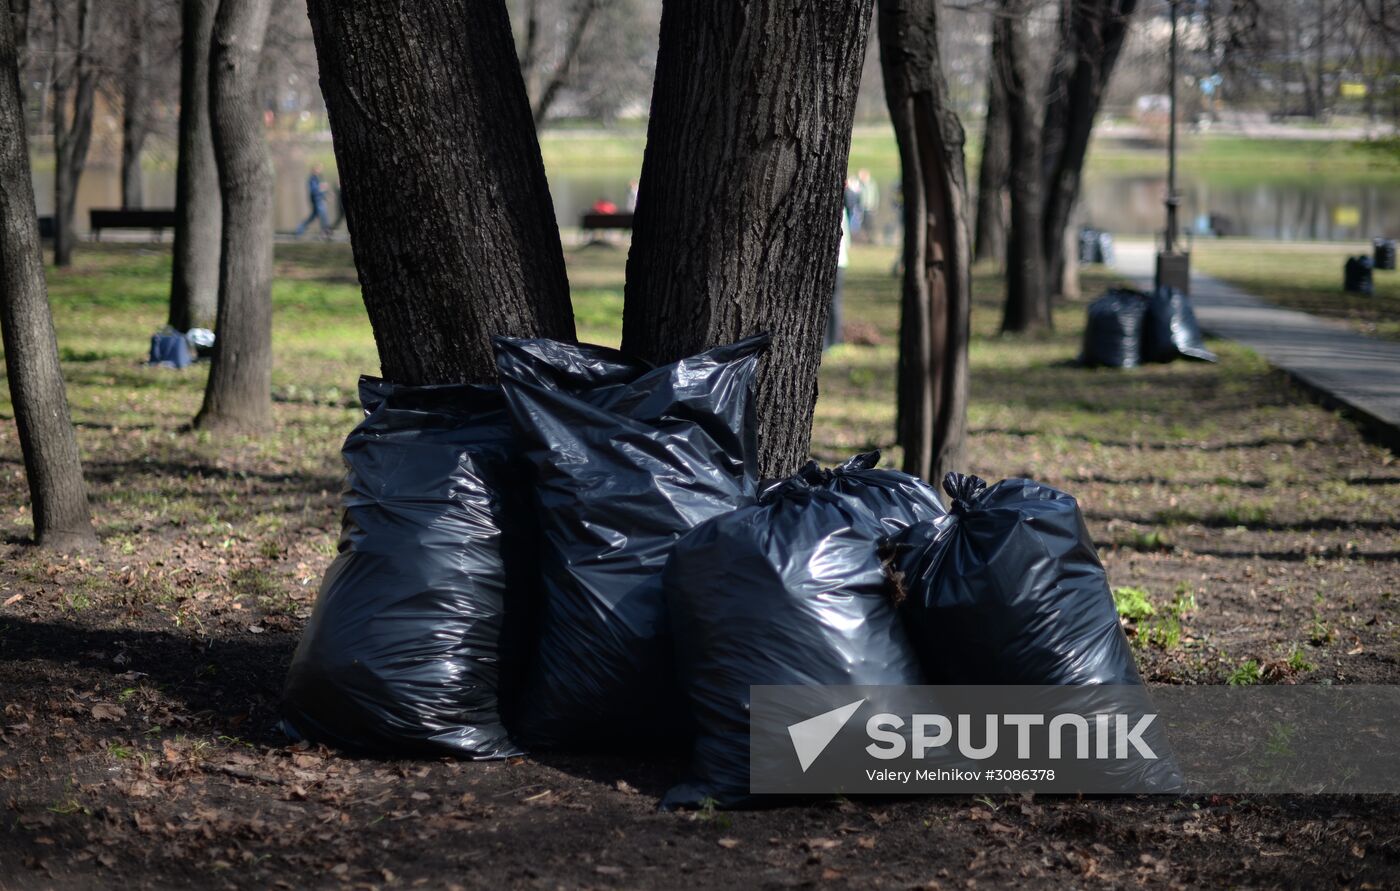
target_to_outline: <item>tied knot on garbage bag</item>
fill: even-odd
[[[950,472],[945,475],[943,482],[944,489],[951,499],[950,512],[956,514],[965,514],[972,510],[975,502],[987,487],[986,482],[978,476],[954,472]]]

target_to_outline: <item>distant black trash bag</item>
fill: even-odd
[[[521,594],[508,585],[503,537],[510,534],[512,493],[522,488],[514,462],[514,441],[499,388],[459,385],[408,387],[362,377],[359,394],[368,417],[349,435],[342,451],[348,470],[340,554],[325,574],[315,608],[294,657],[284,692],[283,715],[298,735],[350,750],[397,756],[451,756],[474,759],[501,758],[521,753],[501,723],[498,701],[506,599]]]
[[[751,384],[759,356],[770,341],[765,334],[657,368],[609,349],[538,340],[495,339],[498,369],[518,440],[533,471],[542,535],[537,557],[544,577],[539,633],[515,731],[521,741],[536,747],[644,745],[679,740],[684,712],[675,689],[660,573],[675,541],[702,521],[753,502],[757,484],[757,442]]]
[[[1090,367],[1101,366],[1124,368],[1137,367],[1141,362],[1142,333],[1148,308],[1148,297],[1140,292],[1124,289],[1112,289],[1088,306],[1087,318],[1079,364]]]
[[[903,612],[913,643],[931,683],[1009,685],[1134,684],[1141,682],[1115,607],[1104,570],[1075,499],[1051,487],[1024,479],[1010,479],[989,487],[978,477],[950,472],[943,485],[953,501],[947,518],[917,524],[886,539],[881,548],[892,581],[904,594]]]
[[[1344,265],[1344,291],[1348,293],[1358,293],[1368,297],[1373,295],[1373,259],[1363,254],[1348,258]]]
[[[1397,245],[1394,239],[1377,237],[1373,241],[1373,269],[1392,271],[1397,268]]]
[[[934,490],[915,478],[893,471],[872,470],[879,453],[870,453],[828,472],[811,465],[795,477],[767,486],[758,503],[708,521],[680,541],[667,564],[663,577],[676,647],[676,668],[698,730],[690,762],[692,779],[673,788],[663,799],[663,808],[700,806],[707,799],[727,808],[748,803],[750,686],[755,684],[858,685],[919,684],[922,677],[885,582],[877,549],[880,538],[911,524],[945,515]]]
[[[1162,286],[1150,297],[1144,325],[1141,358],[1146,362],[1166,363],[1181,357],[1210,362],[1218,361],[1216,355],[1205,347],[1204,338],[1194,313],[1189,297],[1177,289]]]

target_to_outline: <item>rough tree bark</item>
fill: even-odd
[[[272,0],[221,0],[212,31],[209,86],[210,122],[222,201],[222,235],[215,347],[202,407],[193,424],[198,428],[216,430],[257,431],[271,426],[271,318],[273,171],[266,144],[258,98],[258,69]]]
[[[939,54],[937,0],[879,0],[879,37],[886,98],[900,151],[904,201],[903,276],[898,383],[898,436],[904,450],[903,470],[935,482],[962,461],[966,434],[970,301],[970,260],[963,130],[950,102]]]
[[[69,266],[76,241],[75,218],[78,185],[85,166],[91,138],[98,73],[92,55],[95,22],[91,0],[76,0],[77,44],[71,52],[62,46],[66,29],[62,10],[57,2],[52,7],[53,38],[55,55],[68,60],[59,62],[52,87],[52,108],[55,154],[55,213],[54,266]],[[71,121],[68,94],[70,87],[74,90],[71,106]]]
[[[872,0],[805,2],[798,0],[733,0],[723,3],[664,3],[657,66],[633,239],[627,267],[623,329],[623,349],[661,363],[758,332],[771,332],[775,339],[757,377],[761,473],[775,477],[793,472],[807,456],[825,322],[835,282],[841,206],[858,83],[863,64]]]
[[[1028,71],[1029,49],[1026,34],[1026,18],[1029,13],[1030,0],[1001,0],[993,25],[993,66],[1005,90],[1010,143],[1011,168],[1009,172],[1010,216],[1006,273],[1006,303],[1002,326],[1003,332],[1021,332],[1050,328],[1052,323],[1041,241],[1041,215],[1042,211],[1040,122],[1037,113],[1038,105]]]
[[[1061,41],[1048,86],[1042,136],[1043,201],[1041,246],[1045,259],[1047,282],[1055,288],[1064,291],[1067,237],[1066,230],[1080,190],[1082,172],[1095,119],[1126,36],[1138,0],[1070,0],[1062,12]]]
[[[129,16],[127,52],[123,74],[122,87],[121,187],[123,208],[139,208],[143,206],[143,179],[141,165],[141,155],[149,128],[149,114],[146,84],[147,51],[145,36],[146,0],[131,0],[126,12]]]
[[[1009,129],[1006,114],[1004,89],[994,63],[989,66],[986,118],[979,169],[974,245],[974,261],[990,260],[1004,262],[1006,249],[1006,192],[1010,155]]]
[[[0,14],[0,334],[3,338],[6,371],[30,493],[36,541],[42,546],[71,551],[95,544],[76,441],[59,365],[57,346],[41,261],[22,99],[19,88],[16,47],[10,15]]]
[[[421,0],[409,12],[375,0],[310,0],[309,9],[357,268],[385,377],[402,383],[479,382],[496,378],[490,335],[541,336],[572,341],[575,332],[561,245],[532,117],[503,0]]]
[[[216,319],[219,274],[221,211],[218,174],[209,121],[209,48],[218,0],[182,0],[181,78],[176,195],[176,217],[169,322],[176,330],[186,331],[193,327],[213,328]]]

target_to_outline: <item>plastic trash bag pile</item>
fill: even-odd
[[[384,756],[508,757],[529,749],[691,749],[688,776],[665,797],[664,806],[743,805],[748,801],[749,686],[761,684],[1140,684],[1101,564],[1073,497],[1029,480],[1011,480],[989,487],[973,476],[948,475],[949,510],[932,487],[911,475],[877,468],[879,453],[862,454],[831,470],[810,464],[788,479],[759,483],[752,380],[768,338],[760,336],[658,368],[612,350],[540,340],[496,339],[499,386],[397,386],[367,377],[360,382],[365,418],[344,443],[347,476],[342,537],[287,677],[282,713],[289,733],[352,751]]]
[[[1089,306],[1081,351],[1078,361],[1080,365],[1131,368],[1146,363],[1169,363],[1178,358],[1215,362],[1218,357],[1205,347],[1203,336],[1188,297],[1177,290],[1163,287],[1151,294],[1127,289],[1111,289]]]

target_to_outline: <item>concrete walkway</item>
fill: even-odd
[[[1198,321],[1208,334],[1242,343],[1329,403],[1350,410],[1392,448],[1400,447],[1400,344],[1361,335],[1343,323],[1280,307],[1206,275],[1193,273],[1191,295]],[[1153,244],[1128,242],[1116,245],[1116,269],[1144,289],[1151,289],[1156,253]],[[1341,269],[1336,270],[1340,288]]]

